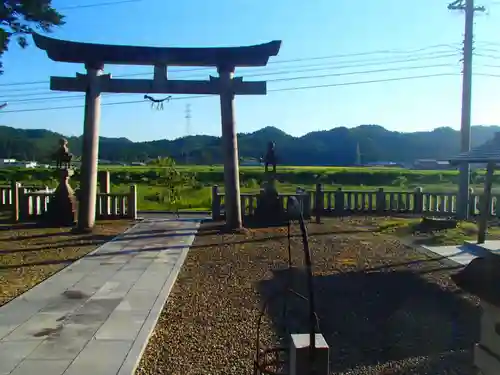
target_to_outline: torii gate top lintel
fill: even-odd
[[[257,45],[234,47],[204,47],[196,48],[174,47],[157,47],[99,44],[69,41],[52,38],[35,33],[33,33],[33,38],[37,47],[46,51],[49,58],[55,61],[73,63],[86,63],[92,65],[114,64],[125,65],[155,65],[178,66],[223,67],[253,67],[266,66],[270,57],[278,55],[281,45],[281,40]]]

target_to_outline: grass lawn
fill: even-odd
[[[472,349],[478,338],[477,324],[480,312],[477,299],[463,293],[455,287],[449,276],[458,269],[441,263],[437,259],[406,246],[391,234],[380,232],[383,223],[391,218],[356,218],[328,219],[322,224],[309,223],[310,245],[313,254],[315,290],[318,296],[316,306],[320,329],[331,349],[331,374],[410,374],[414,375],[435,374],[469,375],[473,373]],[[214,224],[207,223],[202,225],[142,359],[137,375],[162,374],[253,374],[257,320],[264,301],[271,300],[261,328],[261,345],[274,345],[288,336],[286,331],[307,333],[307,303],[299,298],[288,298],[288,318],[282,318],[283,299],[269,297],[282,288],[289,274],[293,279],[292,287],[296,292],[306,296],[301,245],[297,227],[293,227],[292,248],[294,269],[287,271],[287,228],[252,229],[242,234],[221,234]]]
[[[379,232],[383,234],[390,234],[404,238],[411,238],[415,243],[429,245],[458,245],[463,243],[468,240],[477,240],[478,229],[476,223],[468,222],[459,222],[456,229],[452,229],[431,235],[413,236],[412,233],[414,226],[418,224],[421,220],[420,218],[396,218],[392,218],[383,220],[379,222]],[[496,240],[500,239],[500,228],[497,226],[490,226],[488,229],[487,238],[490,239]]]
[[[68,265],[121,233],[134,223],[129,220],[117,220],[113,221],[101,221],[97,223],[92,234],[72,234],[69,228],[43,228],[30,223],[13,225],[5,223],[0,224],[0,306],[33,287]]]

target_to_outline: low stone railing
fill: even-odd
[[[14,221],[22,221],[35,220],[42,217],[47,211],[49,203],[54,193],[54,189],[49,189],[41,190],[30,187],[28,188],[14,182],[11,187],[2,187],[1,193],[8,203],[0,207],[11,212]],[[128,193],[98,193],[96,203],[96,219],[116,219],[127,218],[136,219],[137,215],[137,190],[136,185],[131,185]]]
[[[302,199],[313,214],[323,216],[343,216],[353,214],[377,214],[386,215],[396,213],[439,216],[455,216],[457,204],[457,193],[440,193],[426,192],[421,188],[417,188],[413,191],[386,191],[382,188],[372,191],[363,190],[358,191],[338,189],[329,191],[324,191],[322,185],[318,184],[315,191],[307,191],[303,194],[280,194],[280,198],[285,209],[287,200],[291,195]],[[252,216],[257,206],[257,199],[259,192],[253,193],[241,193],[241,200],[242,213],[246,216]],[[224,194],[220,192],[218,187],[214,186],[212,190],[212,215],[214,219],[223,216]],[[475,194],[471,189],[469,208],[471,217],[479,215],[481,194]],[[500,217],[500,195],[492,195],[490,217]]]

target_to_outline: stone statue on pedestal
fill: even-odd
[[[57,151],[53,155],[54,160],[55,158],[56,164],[56,168],[59,169],[63,168],[68,169],[70,168],[73,155],[69,152],[67,140],[65,138],[61,138],[59,141],[59,147]]]
[[[54,156],[56,163],[56,177],[59,181],[59,184],[56,189],[48,204],[47,215],[47,219],[51,224],[61,226],[72,226],[75,224],[76,200],[73,190],[69,183],[69,178],[73,175],[73,171],[70,167],[72,156],[68,148],[66,139],[62,138],[59,141],[59,147]]]
[[[277,161],[275,153],[275,142],[272,141],[268,143],[267,151],[264,159],[265,165],[265,170],[266,174],[268,173],[268,169],[269,165],[272,165],[273,169],[273,173],[275,176],[276,172],[276,165]]]
[[[283,221],[284,213],[276,186],[276,168],[277,160],[275,152],[275,142],[270,141],[268,144],[267,151],[264,159],[265,167],[265,180],[258,198],[257,208],[255,212],[255,218],[260,222],[264,224],[271,225],[279,224]],[[269,171],[269,164],[273,167],[272,172]]]

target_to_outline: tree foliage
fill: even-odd
[[[26,36],[36,29],[46,32],[52,31],[53,27],[64,24],[64,16],[52,7],[52,0],[3,0],[0,10],[1,27],[0,28],[0,57],[6,51],[12,38],[15,38],[19,45],[24,48],[28,45]],[[3,64],[0,61],[0,73]]]

